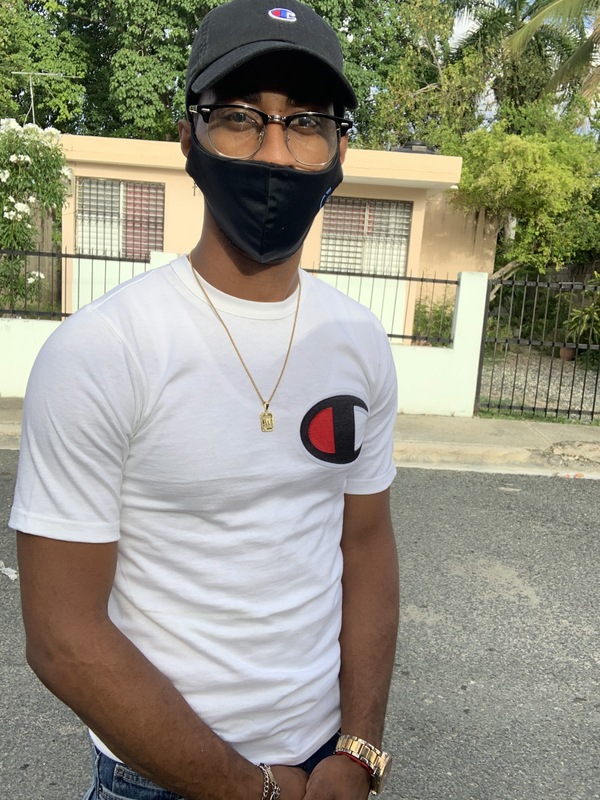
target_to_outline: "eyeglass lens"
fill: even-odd
[[[206,128],[206,132],[211,145],[221,155],[234,158],[249,158],[259,150],[264,136],[265,126],[262,118],[250,109],[231,107],[212,109]],[[334,120],[317,114],[307,114],[292,118],[285,131],[285,141],[290,152],[299,163],[312,166],[324,165],[330,162],[336,152],[338,141],[337,125]]]

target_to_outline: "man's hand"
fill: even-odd
[[[366,769],[345,755],[334,755],[325,759],[318,764],[308,778],[305,800],[366,800],[369,794],[371,777]]]
[[[281,800],[302,800],[305,795],[308,777],[306,772],[302,769],[298,767],[282,766],[272,766],[273,775],[281,790]]]

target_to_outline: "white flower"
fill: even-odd
[[[35,196],[31,195],[27,198],[27,202],[30,204],[32,204],[36,203],[37,199]]]
[[[5,183],[7,182],[10,176],[10,174],[8,170],[1,170],[0,173],[0,182]]]
[[[30,207],[27,203],[16,202],[15,205],[15,211],[19,213],[21,215],[25,215],[30,213]]]
[[[21,126],[17,123],[15,119],[9,118],[4,119],[0,120],[0,132],[5,131],[16,131],[20,133],[22,132]]]
[[[61,169],[61,173],[65,178],[70,179],[71,179],[72,175],[72,173],[69,167],[65,166],[64,165]]]
[[[13,163],[20,163],[31,164],[31,157],[26,154],[13,154],[9,157],[9,161]]]
[[[31,272],[30,272],[27,278],[27,283],[30,284],[37,282],[39,280],[43,280],[45,276],[42,272],[37,271],[33,271]]]
[[[5,209],[3,216],[7,219],[11,221],[14,220],[17,215],[15,211],[6,211]]]

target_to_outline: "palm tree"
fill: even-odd
[[[581,81],[581,93],[590,101],[597,92],[600,84],[600,0],[540,0],[533,4],[531,17],[523,27],[507,39],[508,48],[515,54],[520,54],[543,25],[557,30],[570,31],[578,37],[580,43],[569,56],[561,62],[546,85],[546,91],[554,91],[575,81]]]
[[[501,110],[506,104],[518,108],[539,98],[544,91],[558,64],[569,59],[578,41],[571,31],[555,25],[547,25],[542,18],[523,42],[519,54],[503,46],[506,40],[510,40],[527,25],[534,10],[547,0],[454,0],[453,4],[459,19],[470,21],[472,25],[455,46],[453,56],[459,60],[467,49],[474,49],[483,54],[488,65],[490,87],[496,104]]]

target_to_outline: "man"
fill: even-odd
[[[387,337],[370,312],[299,269],[302,242],[315,216],[340,181],[349,125],[343,108],[355,106],[355,95],[342,73],[341,51],[334,32],[309,8],[295,0],[275,9],[270,0],[233,0],[208,14],[195,39],[187,75],[188,120],[179,123],[187,170],[204,193],[205,213],[201,238],[189,256],[126,283],[62,323],[37,360],[27,392],[20,471],[10,524],[17,529],[28,661],[41,680],[89,726],[96,751],[94,782],[87,799],[200,800],[361,800],[380,787],[389,761],[380,744],[398,627],[397,562],[389,510],[396,381]]]

